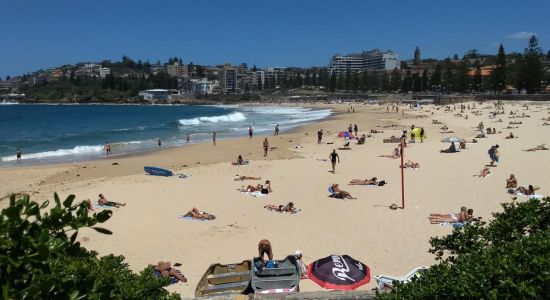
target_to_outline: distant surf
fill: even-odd
[[[246,118],[244,114],[240,112],[235,112],[226,115],[216,116],[203,116],[195,118],[187,119],[180,119],[179,122],[182,125],[198,125],[202,123],[206,123],[209,122],[213,123],[222,122],[236,122],[246,120]]]
[[[219,139],[246,136],[250,125],[255,133],[260,135],[272,132],[277,123],[281,132],[303,124],[327,118],[332,113],[330,109],[315,109],[299,107],[273,106],[251,106],[225,105],[221,106],[189,105],[166,106],[162,105],[149,106],[137,105],[19,105],[0,105],[0,145],[0,166],[16,165],[16,150],[21,149],[24,164],[38,164],[97,159],[105,156],[103,146],[105,142],[110,142],[113,156],[159,149],[158,140],[160,138],[163,148],[185,145],[187,133],[191,138],[191,143],[200,143],[210,140],[212,131],[217,131]]]

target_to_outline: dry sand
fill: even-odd
[[[487,118],[494,105],[487,103],[476,106],[481,113],[477,116],[466,110],[469,118],[454,116],[460,110],[445,112],[444,107],[426,106],[421,110],[411,110],[403,104],[398,114],[386,111],[386,106],[370,105],[354,105],[356,113],[346,113],[348,105],[333,105],[334,109],[342,113],[329,120],[305,126],[296,131],[269,138],[271,147],[276,147],[264,160],[261,143],[264,137],[245,138],[218,141],[218,145],[204,144],[165,150],[137,156],[68,164],[0,169],[0,198],[11,192],[25,192],[33,194],[33,199],[49,199],[55,190],[63,197],[75,193],[78,199],[96,199],[100,192],[113,201],[128,203],[126,207],[115,209],[112,219],[104,225],[115,233],[109,237],[84,229],[79,236],[84,246],[105,255],[111,253],[124,255],[131,268],[137,271],[160,260],[183,263],[182,270],[189,279],[188,283],[177,283],[167,289],[192,297],[199,278],[210,264],[239,262],[257,255],[257,242],[265,237],[271,241],[275,257],[282,258],[298,249],[303,251],[306,263],[331,254],[347,254],[369,265],[373,276],[379,274],[403,275],[414,267],[436,263],[429,252],[429,237],[449,234],[453,229],[449,226],[431,225],[427,220],[428,214],[455,212],[463,205],[474,209],[476,215],[490,220],[491,212],[500,211],[500,203],[512,200],[504,187],[509,173],[514,173],[521,185],[533,184],[541,187],[538,193],[544,195],[550,194],[546,179],[550,177],[549,159],[550,151],[526,152],[521,150],[545,143],[550,144],[550,126],[543,126],[541,118],[550,116],[550,106],[544,103],[529,104],[529,111],[519,104],[507,103],[505,109],[506,115],[498,115],[496,119]],[[410,145],[405,151],[405,159],[420,163],[420,169],[405,169],[406,209],[391,210],[387,207],[393,203],[401,204],[401,190],[399,160],[377,156],[391,153],[396,144],[384,144],[381,139],[396,135],[412,125],[425,128],[428,140]],[[335,137],[338,131],[345,130],[350,123],[359,125],[360,133],[367,133],[371,129],[385,130],[360,145],[351,144],[352,150],[338,151],[341,161],[334,174],[330,173],[329,152],[343,144],[343,140]],[[480,121],[503,132],[488,137],[455,154],[438,153],[449,145],[439,142],[443,137],[454,135],[470,139],[476,135],[475,127]],[[274,192],[265,197],[256,198],[237,192],[242,185],[255,184],[260,181],[233,181],[234,174],[256,176],[271,180]],[[500,144],[501,162],[487,178],[474,178],[489,161],[487,150],[494,144]],[[192,175],[188,178],[146,176],[141,169],[145,165],[156,165]],[[214,221],[204,222],[178,219],[194,206],[218,216]],[[270,212],[263,208],[266,204],[286,204],[291,200],[303,212],[293,215]],[[350,179],[375,176],[390,183],[384,187],[348,186]],[[327,188],[334,182],[359,199],[346,201],[329,198]],[[252,161],[248,166],[234,166],[229,163],[239,154]],[[300,286],[302,292],[322,289],[309,280],[302,280]],[[435,118],[453,130],[455,134],[441,134],[441,125],[431,124]],[[321,127],[325,132],[324,141],[335,144],[316,144],[316,132]],[[509,118],[510,110],[528,113],[530,118]],[[524,122],[516,129],[504,129],[511,120]],[[510,140],[503,138],[511,131],[520,138]],[[376,285],[373,277],[370,283],[360,289],[371,289]],[[1,200],[0,208],[7,206],[7,200]],[[397,127],[383,128],[396,123]],[[297,143],[304,147],[296,149]]]

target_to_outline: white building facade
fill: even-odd
[[[329,65],[330,74],[337,75],[337,76],[342,75],[349,71],[352,72],[359,72],[369,70],[384,70],[388,71],[399,67],[398,55],[391,51],[381,51],[377,49],[374,49],[370,51],[359,53],[361,54],[337,55],[333,56]]]

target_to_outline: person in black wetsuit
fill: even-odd
[[[335,168],[336,162],[340,163],[340,160],[338,155],[334,149],[333,151],[329,156],[332,166],[332,172],[334,175],[335,171]]]

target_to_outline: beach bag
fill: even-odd
[[[385,182],[387,181],[383,180],[379,182],[378,181],[378,186],[383,186],[387,183]]]

